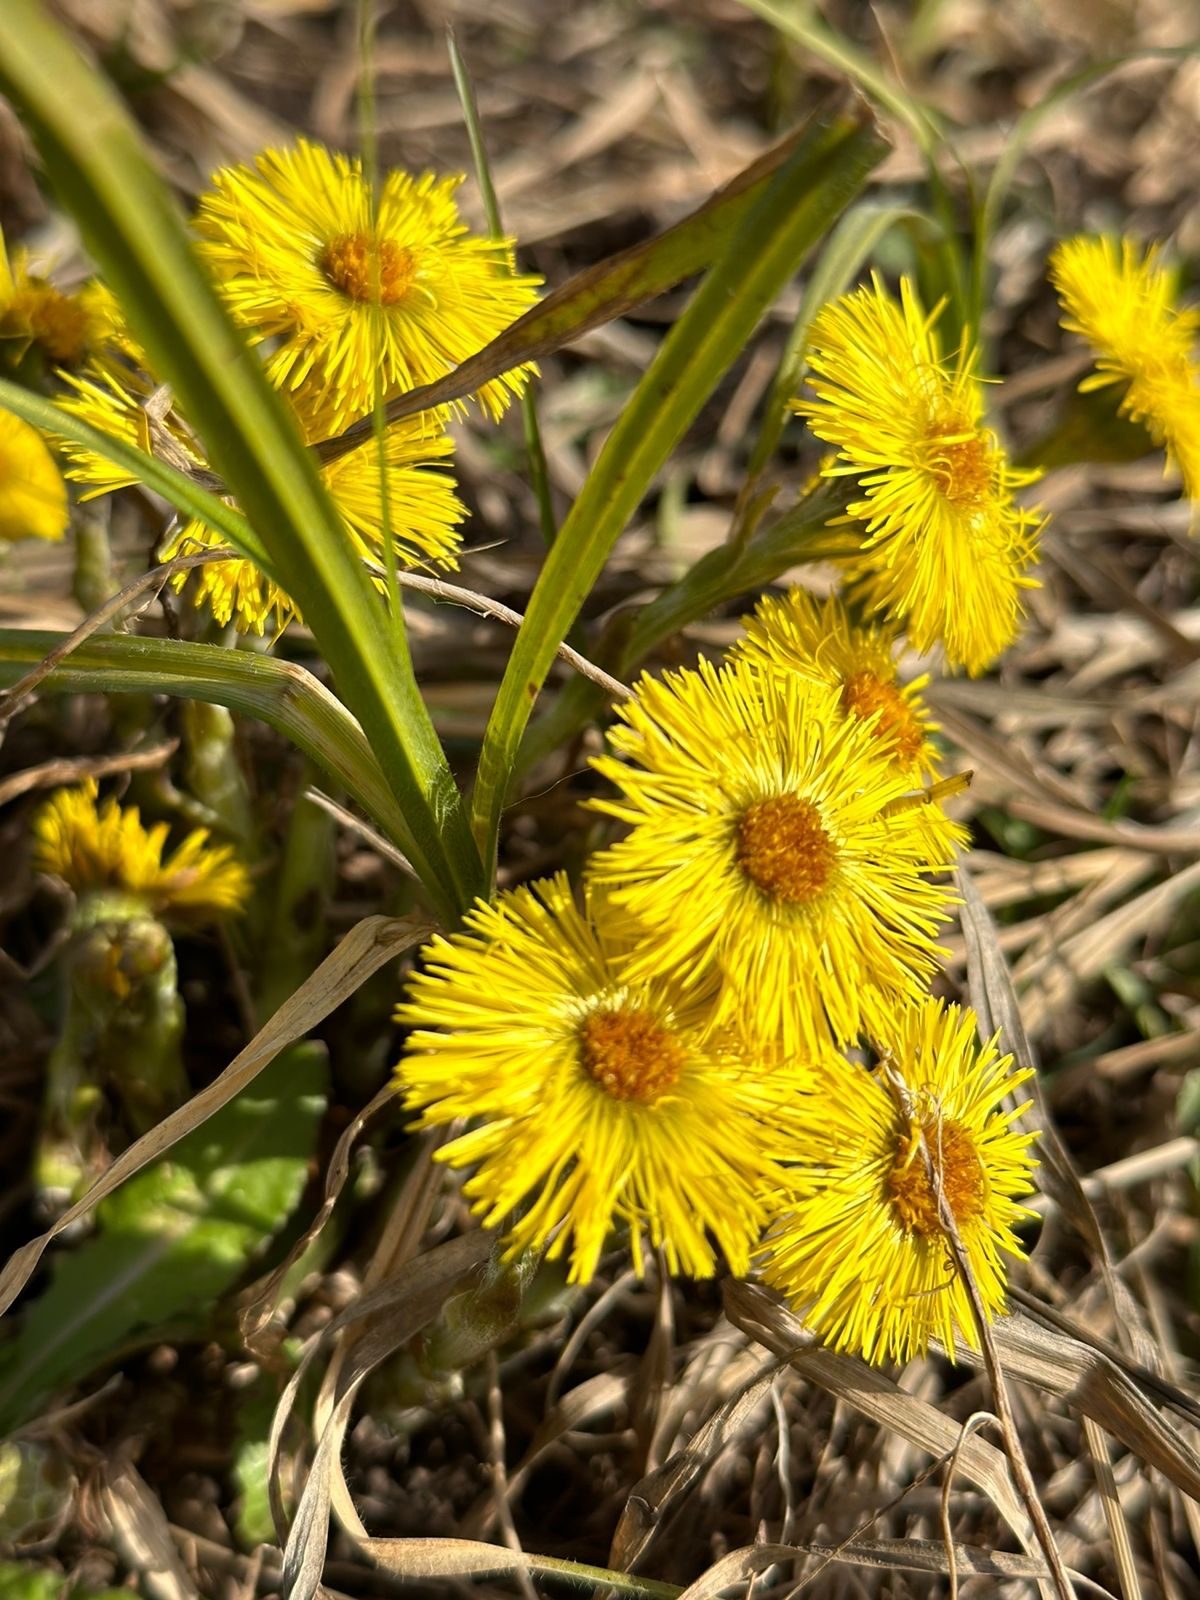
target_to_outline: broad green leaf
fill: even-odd
[[[579,273],[545,297],[481,351],[438,382],[391,399],[385,411],[389,422],[470,394],[483,383],[523,363],[550,355],[590,330],[618,318],[712,264],[721,255],[754,206],[759,204],[779,171],[790,162],[810,134],[802,129],[788,136],[727,183],[695,211],[664,232]],[[370,435],[369,419],[317,448],[323,457],[338,456]]]
[[[270,556],[283,587],[297,602],[336,678],[340,696],[360,720],[408,824],[398,841],[442,914],[453,918],[482,886],[480,867],[454,781],[415,682],[402,628],[395,627],[341,529],[339,518],[293,420],[229,318],[194,252],[181,214],[148,159],[136,129],[114,93],[35,0],[6,0],[0,39],[0,84],[29,126],[59,196],[80,224],[86,243],[147,350],[154,369],[173,389],[213,463]]]
[[[275,657],[180,641],[128,636],[95,635],[76,648],[40,683],[38,693],[166,693],[219,705],[259,718],[287,737],[360,804],[385,834],[399,839],[405,819],[361,729],[343,705],[305,668]],[[22,630],[0,630],[0,690],[8,690],[64,640],[64,635]]]
[[[0,1561],[0,1600],[60,1600],[65,1595],[69,1579],[65,1573],[31,1566],[28,1562]]]
[[[865,182],[886,147],[870,121],[839,118],[813,124],[762,194],[664,342],[617,422],[557,538],[534,589],[487,726],[479,763],[471,822],[484,860],[494,859],[500,814],[524,729],[559,642],[564,639],[617,539],[654,478],[785,283]]]
[[[303,1191],[323,1109],[327,1070],[323,1048],[305,1041],[291,1048],[267,1069],[253,1086],[178,1144],[168,1157],[135,1176],[97,1209],[97,1233],[55,1260],[51,1285],[28,1310],[15,1338],[0,1351],[0,1429],[9,1430],[34,1412],[50,1393],[85,1379],[95,1368],[167,1335],[177,1338],[204,1334],[215,1302],[233,1285],[294,1209]]]

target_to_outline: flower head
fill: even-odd
[[[66,531],[69,513],[66,487],[51,454],[42,438],[34,428],[8,411],[0,410],[0,540],[15,541],[30,537],[52,540],[60,539]]]
[[[111,797],[99,806],[96,779],[87,779],[80,787],[58,790],[41,808],[34,819],[35,863],[39,870],[62,878],[77,895],[113,890],[141,900],[153,914],[192,920],[206,920],[242,909],[249,892],[248,874],[230,846],[210,843],[208,829],[193,829],[164,860],[169,825],[164,822],[145,829],[137,807],[122,807]]]
[[[1052,253],[1050,275],[1063,305],[1063,328],[1082,335],[1096,351],[1096,372],[1084,379],[1079,388],[1085,392],[1114,384],[1126,385],[1119,410],[1133,421],[1144,425],[1181,472],[1185,497],[1200,500],[1200,365],[1192,358],[1200,322],[1200,310],[1178,305],[1177,274],[1162,265],[1159,247],[1151,246],[1144,253],[1134,240],[1084,236],[1061,242]]]
[[[979,1344],[969,1296],[949,1249],[937,1191],[948,1207],[988,1319],[1004,1309],[1005,1257],[1024,1254],[1012,1226],[1028,1213],[1016,1200],[1031,1189],[1033,1133],[1019,1133],[1013,1125],[1026,1106],[1007,1110],[1000,1104],[1032,1073],[1011,1071],[1012,1057],[999,1055],[995,1043],[977,1044],[975,1013],[929,999],[898,1009],[882,1038],[883,1064],[876,1074],[843,1061],[821,1063],[812,1099],[824,1109],[798,1130],[788,1214],[770,1231],[764,1276],[796,1304],[808,1325],[835,1348],[854,1351],[871,1361],[910,1359],[937,1337],[952,1355],[956,1334],[974,1348]]]
[[[1022,616],[1020,590],[1034,585],[1028,570],[1035,556],[1040,516],[1015,504],[1012,491],[1037,475],[1013,468],[995,436],[983,423],[983,388],[975,373],[976,350],[964,342],[951,365],[944,363],[934,326],[939,312],[926,315],[905,278],[898,304],[876,278],[873,283],[827,305],[813,322],[808,355],[815,398],[794,404],[818,437],[836,446],[839,454],[824,475],[855,477],[862,495],[847,506],[847,517],[866,524],[862,552],[850,565],[851,583],[868,607],[904,624],[915,648],[924,652],[941,642],[949,663],[979,674],[1017,637]]]
[[[724,979],[718,1010],[723,1019],[752,1016],[756,1029],[792,1054],[853,1040],[904,996],[921,994],[941,954],[934,941],[953,895],[927,876],[948,869],[963,834],[935,802],[924,803],[867,722],[845,716],[838,689],[800,676],[764,675],[749,661],[718,670],[703,661],[698,670],[642,679],[610,738],[615,754],[595,758],[593,765],[622,791],[621,799],[596,798],[590,804],[630,825],[628,836],[593,858],[590,874],[642,930],[646,946],[634,964],[639,973],[673,972],[686,983]]]
[[[374,438],[320,467],[322,477],[343,520],[347,537],[361,557],[380,566],[385,565],[381,529],[383,492],[386,486],[389,526],[398,564],[403,567],[429,562],[448,569],[455,566],[464,509],[443,466],[454,451],[448,434],[430,430],[427,419],[413,418],[394,424],[385,431],[385,473],[381,474],[377,444]],[[102,380],[65,375],[70,389],[61,406],[105,433],[146,450],[170,450],[184,469],[204,470],[208,466],[193,435],[173,409],[160,421],[158,437],[152,440],[146,406],[154,387],[133,375],[122,382],[111,368]],[[240,557],[203,566],[194,574],[192,597],[197,606],[207,602],[218,625],[233,623],[243,632],[263,633],[269,621],[277,633],[298,613],[290,597],[252,562]],[[137,483],[132,473],[87,447],[62,438],[59,443],[68,460],[67,476],[86,485],[83,500]],[[194,518],[179,526],[161,548],[163,560],[221,547],[221,537]],[[189,574],[180,572],[171,582],[178,593],[188,581]]]
[[[111,332],[111,299],[99,283],[92,280],[73,293],[60,290],[47,278],[32,271],[25,253],[17,250],[10,260],[0,237],[0,339],[10,344],[18,359],[33,344],[49,362],[57,366],[76,367],[103,347]]]
[[[913,777],[936,771],[940,757],[929,736],[935,727],[919,693],[929,679],[925,675],[903,686],[898,680],[894,658],[895,630],[853,624],[843,600],[833,595],[822,601],[807,590],[792,588],[784,597],[764,596],[752,616],[743,619],[744,635],[733,648],[733,658],[754,661],[762,671],[798,674],[839,688],[844,713],[870,723],[878,740],[887,745],[898,768]]]
[[[540,278],[514,272],[511,242],[473,237],[460,219],[453,194],[462,178],[388,172],[374,201],[360,162],[301,139],[292,148],[264,150],[251,166],[221,168],[200,203],[197,221],[204,255],[235,318],[258,339],[277,339],[267,370],[281,387],[311,391],[326,432],[338,432],[372,407],[377,377],[385,396],[433,381],[479,350],[533,304]],[[477,396],[494,417],[521,388],[530,369],[522,368],[484,385]]]
[[[468,913],[464,932],[430,942],[397,1017],[413,1029],[397,1073],[407,1104],[427,1127],[467,1116],[479,1122],[438,1152],[451,1165],[476,1167],[464,1190],[488,1227],[509,1221],[509,1253],[546,1246],[551,1257],[569,1253],[571,1280],[589,1280],[613,1225],[627,1224],[636,1267],[641,1271],[641,1229],[675,1272],[711,1276],[721,1250],[734,1271],[744,1271],[766,1216],[763,1199],[782,1173],[771,1157],[770,1109],[775,1100],[791,1096],[800,1074],[777,1068],[780,1087],[743,1045],[712,1031],[708,996],[681,994],[669,978],[641,979],[630,976],[626,932],[593,906],[580,913],[563,874],[534,886],[510,891]]]

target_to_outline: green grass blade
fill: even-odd
[[[0,30],[0,84],[30,127],[60,198],[79,222],[86,241],[161,377],[170,384],[220,474],[271,556],[286,590],[299,604],[345,700],[358,718],[409,822],[408,853],[439,910],[453,920],[483,884],[459,794],[412,674],[406,648],[341,530],[337,515],[291,417],[228,318],[192,249],[181,214],[148,161],[135,128],[113,91],[79,56],[67,36],[34,0],[5,0],[4,28]]]
[[[130,472],[137,480],[169,501],[184,516],[197,519],[220,534],[230,546],[274,576],[271,559],[242,515],[183,473],[138,448],[101,431],[43,397],[6,380],[0,379],[0,406],[45,432],[68,438]]]
[[[763,196],[782,167],[791,160],[806,134],[803,128],[774,146],[675,226],[578,274],[546,296],[481,351],[441,380],[392,399],[387,405],[388,422],[469,395],[483,383],[519,365],[553,353],[592,329],[615,319],[710,266],[721,255],[732,234]],[[337,438],[317,447],[323,458],[337,457],[369,436],[369,423],[359,422]]]
[[[862,186],[886,147],[871,122],[843,118],[814,124],[736,233],[666,340],[629,401],[552,547],[530,600],[484,736],[471,821],[485,861],[494,856],[501,808],[527,721],[559,642],[565,637],[617,539],[653,479],[784,284]]]
[[[208,645],[122,635],[96,635],[72,651],[39,685],[39,692],[169,694],[223,706],[260,719],[291,740],[359,804],[381,830],[407,854],[407,820],[360,727],[341,702],[304,668],[271,656]],[[0,690],[8,690],[64,640],[60,633],[0,629]]]
[[[491,238],[498,241],[506,237],[498,201],[493,182],[473,85],[452,27],[447,27],[447,43],[453,77],[464,117],[480,192]],[[548,472],[538,415],[535,386],[528,382],[519,396],[530,483],[538,509],[540,526],[547,546],[553,544],[558,532],[550,492]]]
[[[975,235],[972,262],[971,307],[975,325],[981,327],[989,291],[989,255],[1006,199],[1021,161],[1037,128],[1047,115],[1073,97],[1093,87],[1117,70],[1133,62],[1148,59],[1185,59],[1197,55],[1196,45],[1143,48],[1087,65],[1069,75],[1051,88],[1037,104],[1027,109],[1013,124],[1001,149],[981,201],[975,208]]]
[[[801,0],[742,0],[748,9],[770,23],[782,34],[808,50],[854,82],[870,97],[904,123],[910,130],[922,151],[928,156],[943,140],[940,123],[931,110],[884,73],[867,53],[831,28],[820,15],[815,5]]]

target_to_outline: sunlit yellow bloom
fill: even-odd
[[[1084,392],[1119,383],[1126,386],[1119,410],[1135,422],[1143,424],[1181,473],[1185,497],[1200,500],[1200,366],[1193,357],[1200,324],[1200,309],[1178,305],[1178,273],[1162,264],[1160,248],[1152,245],[1146,250],[1130,239],[1080,237],[1060,243],[1051,255],[1050,275],[1063,305],[1063,328],[1081,334],[1095,350],[1097,370],[1079,385]]]
[[[361,162],[302,139],[290,148],[263,151],[252,166],[221,168],[200,203],[197,219],[204,254],[230,309],[255,338],[278,340],[266,366],[279,386],[314,391],[328,432],[337,432],[372,408],[377,379],[386,395],[431,382],[474,354],[532,305],[540,278],[514,272],[511,243],[470,236],[453,199],[461,178],[391,171],[382,180],[375,209]],[[483,386],[478,397],[494,417],[523,386],[530,369],[521,368]]]
[[[173,409],[158,421],[156,435],[145,407],[153,388],[130,375],[123,381],[89,375],[78,376],[63,372],[62,377],[68,388],[56,401],[60,408],[109,436],[152,455],[169,448],[173,463],[186,471],[204,470],[207,465],[197,444]],[[54,441],[66,459],[65,476],[83,486],[79,498],[84,502],[137,484],[140,480],[133,472],[99,452],[60,435]]]
[[[453,569],[459,544],[458,525],[465,514],[451,477],[440,468],[454,452],[449,435],[431,431],[429,419],[413,419],[391,426],[384,437],[389,525],[399,567],[428,563]],[[99,382],[65,375],[71,391],[60,401],[64,408],[106,433],[154,454],[168,447],[183,470],[208,470],[198,444],[173,410],[162,420],[158,434],[152,437],[143,396],[135,385],[122,386],[115,376]],[[220,627],[232,621],[241,630],[263,634],[269,622],[276,633],[297,615],[293,601],[250,560],[239,558],[205,565],[194,572],[191,593],[196,605],[207,603]],[[343,519],[349,541],[363,558],[383,567],[381,473],[374,439],[321,467],[321,475]],[[135,476],[88,448],[60,438],[60,446],[68,458],[67,476],[88,485],[84,499],[135,484]],[[222,547],[221,535],[191,519],[169,536],[161,552],[163,559]],[[178,592],[188,583],[189,575],[181,572],[171,581]]]
[[[811,1099],[821,1110],[797,1128],[790,1210],[770,1232],[764,1276],[793,1300],[807,1324],[833,1347],[860,1353],[870,1361],[905,1361],[939,1338],[952,1354],[955,1334],[977,1349],[978,1338],[967,1289],[953,1262],[921,1141],[950,1211],[989,1321],[1005,1307],[1006,1257],[1024,1255],[1012,1225],[1029,1214],[1015,1199],[1030,1191],[1034,1134],[1015,1131],[1014,1122],[1025,1108],[1002,1110],[1002,1101],[1032,1074],[1011,1071],[1012,1057],[998,1055],[995,1041],[979,1046],[974,1013],[930,999],[898,1010],[881,1042],[882,1066],[876,1074],[845,1062],[823,1062]]]
[[[241,911],[249,894],[248,874],[230,846],[210,843],[207,828],[193,829],[164,860],[169,823],[143,827],[137,807],[122,807],[111,797],[99,806],[96,780],[87,778],[80,787],[58,790],[39,811],[34,821],[35,863],[40,870],[62,878],[78,896],[100,891],[117,891],[143,901],[153,913],[195,920]]]
[[[877,738],[888,746],[896,765],[913,777],[934,773],[940,757],[929,735],[936,728],[919,693],[929,680],[926,674],[905,685],[899,682],[894,658],[895,632],[889,628],[854,625],[843,601],[835,595],[821,600],[807,590],[792,588],[785,597],[763,596],[754,614],[743,619],[744,635],[732,650],[733,658],[751,660],[764,670],[798,674],[839,688],[843,711],[871,724]]]
[[[873,283],[827,305],[813,322],[808,353],[815,399],[794,403],[818,437],[836,446],[839,453],[824,475],[855,477],[863,496],[850,502],[846,516],[866,525],[862,554],[850,564],[849,576],[861,601],[904,625],[916,650],[926,651],[941,643],[949,664],[980,674],[1017,637],[1022,619],[1021,590],[1035,585],[1028,571],[1035,556],[1041,517],[1014,504],[1013,490],[1032,481],[1037,474],[1015,469],[984,419],[983,387],[975,372],[976,350],[965,341],[950,363],[944,363],[934,326],[941,308],[926,316],[909,281],[902,279],[898,304],[876,278]]]
[[[847,1043],[888,1013],[900,997],[922,993],[942,953],[933,941],[953,899],[949,889],[927,876],[948,869],[963,834],[936,803],[914,802],[911,778],[899,770],[868,724],[844,715],[838,689],[799,676],[763,675],[748,661],[719,670],[702,661],[700,669],[641,679],[635,698],[618,708],[626,725],[611,733],[612,754],[592,762],[623,794],[589,803],[631,826],[628,836],[593,858],[590,873],[645,933],[645,950],[634,965],[640,973],[673,973],[681,983],[725,979],[718,1011],[729,1022],[749,1017],[762,1035],[779,1038],[786,1053],[806,1054],[828,1042]]]
[[[110,298],[97,282],[89,282],[70,294],[59,289],[47,278],[31,271],[26,253],[16,250],[10,261],[0,237],[0,341],[7,342],[19,358],[31,343],[39,348],[49,362],[57,366],[77,366],[103,346],[111,331],[109,312]]]
[[[42,438],[33,427],[9,412],[0,409],[0,540],[13,542],[30,537],[52,540],[61,539],[67,527],[69,512],[66,487],[51,454]]]
[[[712,1033],[708,995],[682,994],[669,978],[632,978],[623,928],[613,933],[594,902],[590,913],[577,910],[564,874],[479,905],[465,918],[466,931],[430,942],[397,1017],[413,1029],[397,1073],[408,1106],[426,1127],[469,1117],[478,1123],[439,1151],[439,1159],[476,1169],[464,1189],[486,1226],[509,1225],[508,1252],[546,1247],[550,1257],[569,1255],[571,1281],[588,1281],[614,1225],[627,1226],[635,1267],[642,1271],[642,1230],[673,1270],[699,1277],[713,1274],[720,1250],[734,1272],[744,1272],[765,1219],[764,1198],[783,1172],[771,1159],[773,1106],[791,1100],[802,1077],[795,1067],[768,1069],[725,1035]]]

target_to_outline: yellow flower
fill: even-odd
[[[1151,245],[1145,252],[1131,239],[1077,237],[1060,243],[1052,253],[1050,275],[1063,305],[1063,327],[1084,337],[1095,350],[1097,370],[1079,385],[1084,392],[1118,383],[1126,385],[1119,410],[1135,422],[1143,424],[1181,473],[1185,497],[1200,500],[1200,367],[1192,357],[1200,321],[1200,310],[1179,306],[1177,273],[1162,265],[1159,247]]]
[[[909,281],[902,279],[899,305],[876,278],[873,283],[825,306],[812,326],[808,356],[816,399],[793,403],[818,437],[836,446],[839,454],[823,475],[855,477],[863,496],[849,503],[846,517],[866,524],[862,554],[849,565],[856,593],[872,611],[882,611],[905,626],[915,649],[924,652],[941,642],[948,662],[975,675],[986,669],[1018,635],[1022,617],[1021,589],[1036,586],[1027,569],[1034,559],[1041,518],[1013,503],[1013,489],[1033,481],[1037,474],[1012,468],[994,433],[983,424],[983,386],[975,374],[976,351],[965,341],[950,365],[944,364],[934,327],[940,308],[926,316]]]
[[[630,825],[629,835],[592,859],[590,874],[642,930],[646,947],[634,966],[639,973],[673,973],[681,983],[726,979],[718,1009],[722,1020],[749,1019],[758,1033],[779,1040],[786,1054],[807,1054],[831,1040],[847,1044],[889,1011],[899,997],[922,993],[942,953],[933,941],[954,897],[926,875],[947,870],[964,835],[936,803],[911,795],[912,785],[867,724],[844,715],[838,689],[794,675],[762,675],[750,661],[717,670],[703,661],[699,669],[640,680],[635,698],[618,708],[627,725],[613,730],[611,754],[592,763],[624,796],[589,803]]]
[[[854,625],[843,600],[833,595],[822,601],[805,589],[793,588],[783,597],[763,596],[753,616],[742,619],[745,635],[735,645],[731,658],[753,661],[761,670],[798,674],[839,688],[844,712],[871,724],[876,738],[887,745],[897,766],[913,778],[936,772],[940,756],[929,735],[936,729],[920,694],[929,679],[926,674],[905,685],[899,684],[893,653],[895,638],[893,629]]]
[[[487,1227],[509,1222],[508,1254],[545,1247],[552,1258],[569,1253],[571,1281],[590,1280],[613,1225],[627,1225],[636,1269],[642,1271],[641,1229],[674,1270],[700,1277],[714,1273],[719,1249],[735,1272],[745,1272],[766,1217],[764,1201],[783,1173],[770,1157],[772,1105],[792,1098],[801,1074],[792,1068],[772,1075],[725,1036],[713,1035],[706,996],[681,994],[669,978],[643,980],[630,975],[624,930],[611,927],[594,900],[589,913],[577,910],[565,875],[511,891],[467,914],[465,932],[430,942],[397,1018],[413,1029],[397,1073],[409,1109],[421,1112],[420,1126],[442,1125],[464,1116],[479,1123],[438,1152],[451,1165],[477,1167],[464,1190]]]
[[[235,318],[257,338],[277,340],[267,370],[281,387],[311,389],[327,432],[338,432],[372,408],[377,377],[386,395],[431,382],[474,354],[533,304],[539,277],[514,272],[511,243],[470,236],[459,216],[453,194],[462,177],[413,176],[395,169],[384,177],[375,207],[360,162],[301,139],[291,148],[266,150],[253,165],[220,169],[196,216],[202,251]],[[477,396],[495,418],[533,370],[527,366],[484,385]]]
[[[71,294],[58,289],[50,280],[31,271],[26,253],[17,250],[10,261],[0,236],[0,340],[11,341],[17,360],[31,344],[37,346],[52,365],[75,367],[102,347],[111,333],[110,308],[112,301],[100,284],[92,280]]]
[[[979,1340],[966,1288],[953,1262],[922,1143],[951,1214],[989,1321],[1005,1307],[1006,1257],[1024,1255],[1012,1225],[1030,1213],[1015,1200],[1030,1191],[1034,1134],[1015,1131],[1014,1121],[1027,1107],[1004,1111],[1000,1103],[1032,1074],[1011,1071],[1012,1057],[998,1055],[995,1041],[978,1045],[975,1013],[930,999],[899,1009],[882,1039],[882,1066],[876,1075],[843,1061],[821,1064],[812,1097],[815,1112],[797,1128],[789,1211],[769,1233],[764,1278],[794,1301],[807,1324],[833,1347],[860,1353],[869,1361],[905,1361],[939,1338],[952,1355],[956,1333],[975,1348]]]
[[[66,487],[47,446],[34,428],[8,411],[0,410],[0,540],[16,541],[29,537],[56,540],[62,538],[68,523],[69,511]]]
[[[459,538],[457,527],[465,514],[451,478],[438,467],[454,453],[449,435],[430,431],[428,418],[415,418],[390,426],[385,437],[386,481],[390,527],[398,564],[404,567],[430,562],[447,569],[455,567]],[[123,387],[114,372],[102,382],[63,375],[73,391],[61,400],[62,407],[106,433],[155,454],[167,445],[184,471],[208,468],[196,441],[173,410],[164,420],[159,441],[152,440],[144,404],[153,388],[131,376]],[[269,619],[276,633],[297,615],[293,601],[251,561],[238,558],[198,568],[191,591],[195,605],[208,604],[218,626],[233,622],[242,631],[263,634]],[[374,439],[320,467],[322,477],[344,521],[347,537],[362,557],[383,567],[381,473]],[[69,462],[67,476],[88,485],[83,499],[133,485],[137,478],[88,448],[60,438],[59,443]],[[160,553],[164,560],[221,546],[221,537],[194,519],[180,526],[165,542]],[[178,593],[189,580],[183,572],[171,581]]]
[[[141,900],[155,913],[196,920],[242,910],[249,892],[249,876],[229,845],[210,844],[208,829],[191,830],[165,860],[163,854],[169,830],[167,822],[144,828],[137,807],[120,807],[112,797],[99,806],[96,779],[87,779],[80,787],[59,790],[41,808],[34,819],[34,862],[39,870],[62,878],[77,895],[113,890]]]

